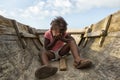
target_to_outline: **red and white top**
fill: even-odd
[[[52,49],[54,51],[56,51],[61,48],[64,44],[65,43],[60,40],[58,40]],[[51,31],[52,30],[49,30],[45,32],[44,37],[45,38],[49,39],[51,43],[53,41],[53,37]],[[66,34],[66,32],[64,36],[65,38]]]

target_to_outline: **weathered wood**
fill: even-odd
[[[36,39],[31,38],[33,39],[32,40],[36,48],[40,51],[40,45],[37,43]],[[29,33],[34,34],[36,34],[36,29],[32,28],[28,26],[28,29]],[[35,37],[39,40],[37,36]],[[41,45],[41,42],[40,43]]]
[[[105,21],[102,31],[103,29],[106,35],[111,21],[112,15],[111,15],[109,16],[105,19]],[[102,45],[105,39],[105,35],[101,36],[99,43],[99,46],[102,47]]]
[[[36,35],[38,36],[39,43],[41,44],[42,47],[43,45],[43,44],[39,36],[40,35]]]
[[[37,36],[36,35],[24,32],[20,32],[21,37],[28,38],[37,38]]]
[[[85,33],[84,29],[83,32],[75,32],[73,31],[72,33],[72,29],[71,31],[68,31],[68,33],[75,34],[81,34],[81,38],[83,33],[83,38],[89,37],[88,38],[101,37],[102,35],[102,31],[89,32],[86,34]],[[37,30],[37,34],[40,35],[40,34],[43,35],[45,31],[48,31],[46,30],[41,31],[43,30]],[[108,35],[111,36],[112,38],[112,35]],[[79,44],[81,42],[80,40]],[[115,36],[114,34],[113,36]],[[103,27],[103,29],[104,29],[104,28]],[[111,33],[110,32],[110,34],[111,34]],[[116,34],[116,33],[115,32],[115,34]],[[84,36],[84,34],[85,34],[85,35]]]
[[[120,31],[116,32],[112,32],[108,33],[107,37],[113,37],[120,38]]]
[[[36,34],[41,35],[42,35],[49,29],[44,29],[40,30],[42,29],[37,29],[36,32]]]
[[[32,32],[33,30],[36,35],[38,39],[40,44],[42,45],[40,46],[43,46],[43,42],[42,44],[40,37],[38,36],[42,34],[43,35],[45,32],[46,31],[48,30],[43,30],[43,31],[41,30],[39,29],[40,32],[41,31],[41,34],[39,34],[36,32],[39,30],[36,30],[33,28],[32,27]]]
[[[69,30],[71,29],[67,30],[68,33],[73,34],[84,34],[85,33],[85,29],[73,30]],[[41,35],[45,33],[45,31],[49,30],[48,29],[44,29],[42,30],[38,29],[37,31],[36,29],[36,34]]]
[[[85,37],[92,38],[101,37],[102,36],[102,32],[101,31],[98,31],[94,32],[87,33],[87,34],[86,36],[85,34],[83,38],[87,38]],[[110,32],[106,34],[108,38],[109,37],[120,37],[119,33],[120,35],[120,31],[116,32]]]
[[[23,41],[25,40],[21,38],[20,31],[19,31],[17,22],[15,20],[11,20],[13,24],[13,28],[14,27],[18,37],[22,45],[23,49],[25,49],[27,45],[25,41]]]
[[[84,34],[85,33],[85,29],[68,29],[67,32],[71,34]]]
[[[92,29],[93,23],[91,26],[87,28],[85,34],[83,35],[87,36],[90,31],[91,33]],[[88,37],[86,37],[84,43],[83,42],[83,47],[85,47],[88,41]]]
[[[80,40],[78,44],[79,47],[80,45],[84,39],[84,34],[81,34]]]
[[[96,37],[100,37],[101,35],[101,31],[97,31],[95,32],[86,33],[88,34],[83,36],[85,37],[89,37],[87,38]]]
[[[90,32],[86,34],[88,35],[84,35],[83,38],[87,38],[86,37],[88,38],[101,37],[102,35],[101,31],[98,31],[94,32]],[[36,35],[25,32],[20,32],[21,37],[26,38],[37,38],[37,36]],[[113,36],[112,33],[110,33],[110,35],[108,33],[108,37],[109,36],[113,37],[112,36],[116,37],[117,35],[116,34],[118,33],[114,32],[113,31]],[[6,34],[2,34],[3,35],[15,35],[15,33],[8,33]],[[81,36],[82,38],[82,35]],[[0,35],[1,35],[1,34],[0,34]]]
[[[10,27],[5,28],[7,27],[5,26],[0,24],[0,35],[4,35],[2,34],[7,35],[16,35],[16,31],[15,33],[14,30]]]
[[[15,35],[8,35],[4,34],[2,35],[1,33],[0,37],[0,41],[4,42],[5,41],[14,41],[18,40],[18,37]]]
[[[99,41],[99,38],[90,38],[88,42],[90,43],[86,45],[86,48],[81,48],[81,46],[77,46],[80,50],[81,56],[90,59],[93,63],[93,64],[90,68],[78,70],[73,68],[73,66],[70,66],[73,64],[74,60],[72,56],[66,57],[68,58],[67,61],[67,68],[69,65],[69,69],[66,69],[69,71],[59,71],[53,76],[46,79],[44,80],[67,80],[71,79],[76,80],[120,80],[120,38],[118,38],[120,33],[115,31],[120,31],[120,10],[119,13],[114,14],[116,15],[113,15],[109,30],[106,37],[105,36],[104,47],[99,47],[98,45]],[[42,54],[41,50],[39,51],[34,45],[32,41],[32,39],[36,42],[38,46],[42,49],[42,47],[39,43],[37,39],[29,38],[31,39],[26,39],[24,38],[28,45],[29,44],[25,50],[24,51],[21,47],[21,45],[19,46],[18,36],[0,35],[0,80],[37,80],[35,76],[35,71],[42,66],[38,58],[38,53]],[[4,30],[11,32],[15,32],[16,35],[16,33],[12,25],[9,26],[8,21],[0,18],[0,24],[2,25],[6,24],[8,25],[7,27],[6,25]],[[95,31],[101,30],[104,20],[103,20],[94,25],[93,28],[94,32]],[[23,28],[22,29],[20,28],[24,26],[21,24],[20,23],[18,27],[20,31],[28,32],[29,34],[28,30]],[[50,62],[50,64],[54,67],[55,67],[59,66],[57,62],[56,61],[54,62]],[[11,41],[9,40],[13,40],[16,39],[16,41]],[[9,41],[4,41],[7,39]],[[110,27],[112,29],[111,31],[110,29]],[[116,24],[114,25],[113,26],[112,24]],[[40,38],[42,37],[43,39],[42,35]],[[112,28],[111,27],[111,25],[112,25]],[[74,38],[74,33],[73,36]]]
[[[8,32],[6,33],[0,33],[0,35],[16,35],[17,37],[16,33],[12,33]]]
[[[62,57],[60,60],[59,65],[60,71],[66,71],[67,69],[66,57]]]

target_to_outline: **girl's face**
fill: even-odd
[[[52,31],[53,36],[55,36],[62,35],[60,36],[64,35],[65,31],[66,33],[66,29],[64,27],[60,27],[58,28],[57,28],[53,30]]]
[[[60,33],[59,29],[55,30],[52,30],[52,32],[53,36],[57,36],[61,34]]]
[[[52,32],[53,36],[64,35],[65,31],[66,30],[61,29],[59,30],[52,30]]]

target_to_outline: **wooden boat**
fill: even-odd
[[[93,61],[93,65],[91,68],[78,70],[73,67],[73,59],[71,55],[66,58],[67,60],[67,67],[66,71],[58,71],[55,75],[45,79],[43,80],[120,80],[120,11],[116,12],[116,13],[109,15],[105,18],[97,23],[91,25],[79,30],[68,30],[68,31],[75,39],[80,51],[80,55],[85,58],[91,59]],[[36,29],[24,24],[20,23],[15,20],[6,18],[2,16],[0,16],[0,80],[37,80],[35,77],[35,71],[41,66],[40,62],[40,58],[38,56],[39,53],[41,53],[43,45],[43,35],[46,30],[42,29]],[[55,61],[50,64],[59,68],[59,61]]]

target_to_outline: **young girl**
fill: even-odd
[[[66,32],[67,28],[67,24],[65,20],[61,17],[57,17],[51,22],[51,26],[50,30],[46,31],[44,35],[45,40],[44,41],[44,48],[45,48],[42,54],[41,53],[41,57],[43,65],[40,69],[37,70],[35,74],[37,78],[41,79],[42,78],[46,78],[53,75],[57,72],[58,69],[55,67],[53,67],[49,65],[49,61],[53,59],[59,59],[57,58],[65,55],[71,51],[74,59],[74,64],[75,68],[79,69],[87,67],[93,63],[89,60],[80,58],[79,51],[75,41],[74,38],[67,33]]]

